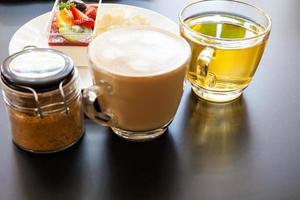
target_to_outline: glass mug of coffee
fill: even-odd
[[[90,63],[90,67],[94,81],[94,85],[83,92],[85,112],[88,117],[97,123],[102,125],[111,127],[114,133],[125,139],[133,141],[146,141],[156,138],[164,133],[167,127],[174,117],[180,102],[183,91],[185,74],[190,60],[191,53],[191,49],[188,43],[182,38],[172,33],[160,29],[148,27],[137,27],[133,28],[120,28],[106,32],[96,37],[91,43],[88,48],[88,52]],[[101,111],[96,111],[94,105],[97,100]]]
[[[237,1],[217,0],[205,0],[192,3],[183,8],[179,16],[181,34],[190,44],[192,48],[192,56],[187,75],[187,79],[191,82],[192,90],[200,97],[207,100],[215,102],[226,102],[238,98],[251,81],[257,68],[261,58],[271,30],[271,21],[269,16],[262,10],[256,7],[246,3]]]

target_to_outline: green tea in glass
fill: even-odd
[[[215,0],[207,0],[192,3],[186,6],[180,13],[180,30],[181,34],[190,44],[192,48],[192,59],[187,74],[187,79],[191,82],[193,91],[200,97],[207,100],[215,102],[226,102],[238,98],[251,81],[257,68],[263,54],[266,43],[267,43],[271,27],[271,21],[269,16],[262,10],[256,7],[246,3],[237,1]]]

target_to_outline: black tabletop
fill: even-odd
[[[0,199],[7,200],[24,199],[28,200],[93,199],[115,200],[124,199],[147,199],[178,200],[220,199],[237,200],[260,199],[293,200],[300,199],[300,78],[300,38],[300,0],[249,0],[249,2],[262,6],[271,16],[273,21],[271,36],[264,55],[253,81],[238,101],[225,104],[214,104],[199,100],[190,92],[190,86],[186,89],[174,121],[170,126],[166,134],[157,140],[146,143],[133,143],[121,140],[108,129],[86,120],[86,134],[78,144],[63,152],[49,155],[36,155],[19,150],[11,141],[10,129],[3,101],[0,102]],[[10,39],[18,28],[32,18],[51,10],[53,1],[0,1],[0,61],[8,55],[8,45]],[[135,5],[155,10],[176,21],[180,9],[188,0],[126,0],[113,2]]]

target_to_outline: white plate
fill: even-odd
[[[48,12],[33,19],[28,22],[18,29],[13,36],[10,42],[9,47],[9,53],[10,55],[17,52],[22,50],[25,46],[32,45],[42,48],[49,48],[47,41],[47,38],[44,32],[51,14],[52,13]],[[105,12],[111,9],[120,8],[131,10],[146,18],[150,23],[150,25],[156,27],[164,29],[178,34],[178,27],[176,23],[172,21],[168,18],[154,11],[138,7],[128,5],[120,4],[106,4],[104,3],[100,5],[104,13]],[[81,87],[85,88],[89,87],[92,83],[92,79],[90,75],[89,71],[87,67],[87,61],[79,61],[73,57],[77,66],[80,75],[81,81]],[[80,55],[86,55],[86,47],[62,47],[66,49],[65,54],[69,51],[75,52]]]

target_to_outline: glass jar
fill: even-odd
[[[9,116],[13,141],[19,147],[27,151],[39,153],[47,153],[60,151],[74,144],[80,139],[84,132],[84,127],[82,107],[82,101],[79,76],[78,73],[74,67],[73,62],[69,57],[58,51],[47,49],[36,48],[21,51],[5,59],[1,67],[1,78],[3,98],[6,104],[7,110]]]

